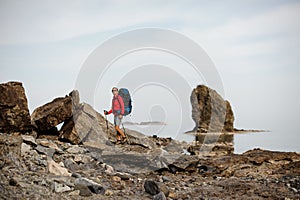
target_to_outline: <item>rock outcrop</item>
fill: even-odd
[[[72,117],[72,97],[70,96],[65,96],[67,97],[57,98],[55,99],[51,102],[39,107],[34,110],[31,116],[32,123],[36,129],[40,132],[46,132],[57,126],[59,124]]]
[[[18,82],[7,82],[9,83],[0,84],[0,132],[12,133],[13,132],[20,132],[22,133],[31,132],[32,128],[30,120],[30,116],[29,112],[27,99],[25,93],[22,83]]]
[[[104,120],[101,122],[99,122],[98,117],[98,113],[88,104],[83,103],[74,110],[72,117],[65,121],[60,131],[60,138],[68,141],[74,144],[79,144],[82,142],[93,142],[97,144],[105,144],[108,140],[107,134],[103,127],[105,127]]]
[[[192,113],[192,117],[196,124],[194,131],[199,132],[205,133],[210,132],[231,132],[235,130],[233,125],[234,121],[234,116],[229,102],[224,100],[216,91],[208,87],[203,85],[199,85],[193,90],[191,95]]]

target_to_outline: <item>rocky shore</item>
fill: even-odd
[[[216,157],[203,157],[187,155],[181,156],[165,167],[144,172],[134,172],[129,170],[130,166],[125,163],[117,169],[105,163],[104,159],[98,149],[83,145],[74,145],[56,140],[40,139],[34,139],[31,135],[7,134],[1,133],[0,138],[1,157],[0,170],[0,185],[1,199],[133,199],[261,199],[265,198],[272,199],[300,199],[300,155],[296,153],[274,152],[257,149],[252,150],[240,155],[231,155]],[[128,149],[128,145],[122,145],[121,148]]]
[[[195,118],[200,114],[194,112],[193,116],[198,125],[196,126],[199,133],[196,137],[196,144],[191,144],[174,140],[170,138],[160,138],[156,136],[146,136],[133,130],[125,129],[129,139],[127,144],[114,145],[115,134],[113,126],[110,122],[107,130],[105,118],[86,103],[80,103],[79,92],[73,91],[64,97],[57,98],[50,102],[36,109],[29,115],[25,91],[21,83],[12,82],[0,85],[0,183],[0,199],[154,199],[159,200],[170,199],[300,199],[300,154],[293,152],[276,152],[259,149],[251,150],[240,155],[233,154],[232,138],[226,131],[234,130],[233,125],[233,114],[229,104],[220,99],[219,103],[225,102],[225,109],[212,109],[224,111],[226,124],[223,135],[206,137],[206,130],[211,124],[202,122],[206,115],[201,114],[201,120]],[[209,117],[209,109],[202,107],[205,111]],[[56,125],[63,123],[62,127],[58,130]],[[210,99],[200,97],[206,101]],[[211,91],[201,87],[205,91]],[[203,105],[199,99],[199,105]],[[217,126],[222,122],[221,118]]]

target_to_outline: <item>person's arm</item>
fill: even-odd
[[[119,101],[120,103],[121,111],[121,115],[124,115],[125,110],[124,105],[124,104],[123,100],[121,96],[118,96]]]

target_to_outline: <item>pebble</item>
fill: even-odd
[[[121,178],[117,176],[114,176],[112,177],[113,181],[117,182],[121,182]]]
[[[9,181],[9,185],[13,186],[17,186],[17,181],[15,179],[11,178]]]
[[[79,196],[80,192],[80,190],[75,190],[71,192],[68,194],[71,196]]]
[[[105,193],[106,196],[113,196],[114,194],[115,193],[111,190],[106,190]]]
[[[54,182],[52,186],[53,190],[57,193],[60,193],[70,191],[72,190],[69,186],[55,182]]]
[[[292,187],[291,189],[296,193],[299,191],[297,189]]]
[[[169,182],[170,180],[171,179],[165,176],[162,176],[163,183],[164,182]]]
[[[161,191],[160,190],[156,182],[151,180],[146,180],[144,184],[144,188],[146,192],[152,195],[156,195],[157,194]]]

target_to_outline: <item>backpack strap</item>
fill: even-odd
[[[120,110],[121,109],[120,111],[122,112],[122,108],[121,107],[122,107],[120,101],[119,102],[119,97],[120,95],[118,93],[117,99],[120,106]],[[124,111],[123,116],[125,113],[125,106],[123,102]]]

